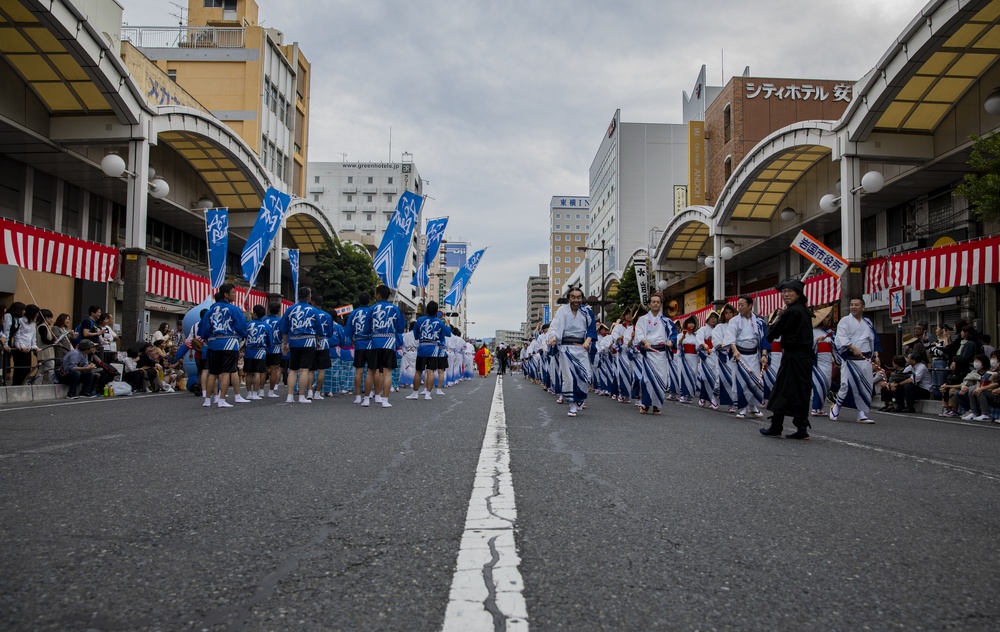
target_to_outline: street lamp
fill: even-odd
[[[601,239],[601,248],[584,246],[578,246],[576,250],[585,252],[588,251],[599,251],[601,255],[602,272],[601,277],[601,316],[600,321],[604,323],[605,313],[605,253],[607,249],[605,246],[605,240]]]

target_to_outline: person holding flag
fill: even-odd
[[[271,300],[268,305],[268,315],[263,318],[264,322],[270,327],[271,335],[265,362],[267,368],[270,385],[266,395],[269,398],[278,398],[277,390],[281,381],[282,337],[280,326],[280,319],[281,302],[277,300]]]
[[[333,320],[329,313],[322,308],[323,297],[319,295],[313,295],[311,302],[317,310],[317,328],[315,369],[316,373],[315,388],[310,388],[307,395],[310,400],[323,398],[324,387],[326,372],[332,365],[330,354],[330,340],[333,335]]]
[[[413,391],[406,399],[418,399],[420,392],[421,377],[423,376],[425,400],[430,400],[434,379],[434,375],[439,365],[437,353],[438,344],[443,345],[447,337],[445,331],[446,325],[438,316],[438,303],[432,300],[425,305],[425,315],[418,318],[414,326],[414,334],[418,342]]]
[[[266,359],[273,335],[272,327],[264,320],[266,311],[263,305],[258,304],[252,308],[253,318],[246,326],[247,331],[246,344],[244,354],[244,370],[249,400],[256,400],[263,399],[264,386],[267,376],[267,368]]]
[[[389,302],[390,290],[386,285],[380,285],[375,289],[377,301],[370,309],[370,320],[371,342],[368,365],[370,372],[374,372],[374,386],[376,394],[376,403],[380,403],[384,409],[392,406],[388,400],[391,389],[391,374],[397,365],[396,350],[397,337],[405,333],[406,319],[399,307]],[[362,406],[368,406],[368,398],[364,397]]]
[[[307,285],[299,288],[298,303],[287,309],[280,322],[280,330],[282,334],[282,353],[289,353],[286,403],[293,403],[296,382],[299,390],[299,403],[312,403],[306,394],[312,383],[312,372],[315,366],[317,336],[319,332],[319,312],[310,302],[312,291]]]
[[[590,307],[584,304],[584,295],[582,289],[575,287],[570,289],[568,296],[569,304],[559,307],[549,327],[550,339],[549,345],[557,347],[561,356],[561,394],[564,400],[569,400],[571,404],[567,416],[576,417],[580,409],[585,405],[591,380],[591,364],[589,354],[590,346],[597,338],[595,317]]]
[[[359,295],[358,300],[359,306],[351,312],[345,325],[345,334],[353,344],[354,350],[354,357],[353,361],[355,398],[354,403],[369,407],[369,390],[365,377],[365,370],[368,369],[368,376],[374,380],[373,365],[369,360],[369,352],[371,344],[371,334],[370,309],[371,295],[363,290]]]
[[[760,433],[767,437],[782,437],[784,416],[791,416],[796,432],[785,436],[792,439],[808,440],[812,369],[815,355],[811,318],[807,305],[803,281],[796,279],[789,279],[782,282],[776,287],[780,292],[785,307],[769,327],[767,338],[772,342],[780,338],[782,342],[783,361],[777,373],[767,407],[773,413],[770,428],[760,428]]]
[[[244,399],[239,392],[238,364],[240,343],[247,335],[246,321],[242,311],[232,304],[236,297],[234,284],[224,283],[219,290],[219,301],[213,304],[202,318],[198,331],[198,337],[207,341],[209,372],[205,393],[204,407],[210,407],[217,382],[220,387],[217,404],[219,408],[232,408],[226,399],[230,384],[235,388],[235,403],[248,403],[250,399]]]

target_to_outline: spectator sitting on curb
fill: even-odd
[[[69,352],[64,356],[59,380],[61,384],[66,384],[68,389],[67,398],[74,399],[81,397],[97,397],[94,391],[95,381],[99,374],[99,367],[91,360],[97,346],[89,340],[82,340],[77,348]],[[78,396],[76,388],[82,384],[82,390]]]

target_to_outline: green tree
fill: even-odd
[[[629,266],[623,273],[617,285],[617,289],[614,295],[607,298],[616,302],[607,306],[606,311],[606,322],[612,322],[620,318],[626,309],[639,305],[640,301],[638,288],[634,266]]]
[[[372,293],[380,281],[374,271],[372,259],[367,250],[361,245],[335,239],[328,242],[327,246],[317,253],[317,263],[307,271],[314,285],[314,290],[323,296],[323,307],[329,309],[348,304],[355,304],[360,292],[365,291]]]
[[[961,184],[955,188],[954,194],[967,199],[975,216],[982,221],[1000,219],[1000,134],[994,133],[984,136],[972,136],[973,144],[967,164],[972,172],[965,175]]]

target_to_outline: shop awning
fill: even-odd
[[[29,270],[63,275],[91,281],[107,283],[115,278],[120,254],[117,248],[65,235],[6,219],[0,219],[0,231],[2,235],[2,247],[0,251],[0,264],[16,266]]]
[[[207,277],[191,273],[152,259],[147,262],[146,284],[147,293],[162,297],[197,305],[207,298],[213,290]],[[237,305],[247,308],[257,304],[268,305],[268,295],[264,292],[237,286],[235,290],[237,295]],[[282,300],[282,311],[293,303]]]
[[[981,239],[957,243],[874,259],[868,262],[866,274],[866,293],[902,286],[917,290],[928,290],[995,283],[1000,282],[1000,235]]]

